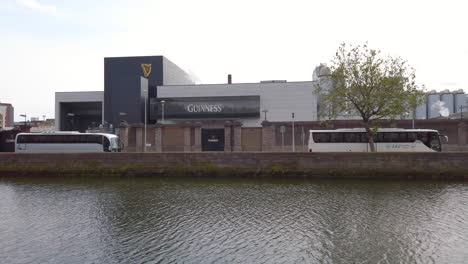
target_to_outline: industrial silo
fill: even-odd
[[[428,96],[424,95],[423,96],[425,99],[423,103],[416,108],[415,113],[415,119],[427,119],[427,97]]]
[[[429,92],[427,101],[428,107],[428,118],[435,118],[440,116],[439,112],[437,108],[438,107],[434,107],[439,100],[440,102],[440,96],[436,91],[432,91],[430,92]]]
[[[446,90],[442,92],[441,97],[441,101],[445,103],[444,107],[448,108],[449,112],[449,114],[453,114],[454,112],[455,102],[454,97],[454,93],[453,93],[448,90]]]
[[[456,91],[455,94],[455,112],[457,112],[468,111],[467,104],[467,96],[461,88],[460,90]]]

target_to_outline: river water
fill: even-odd
[[[74,179],[67,180],[47,179],[0,179],[0,263],[7,263],[468,263],[468,183],[364,181],[325,180],[303,181],[205,180],[133,179],[104,180]]]

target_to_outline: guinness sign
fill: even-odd
[[[260,96],[225,96],[223,97],[196,97],[152,98],[150,101],[150,116],[151,120],[156,120],[162,116],[162,106],[161,101],[164,100],[164,112],[165,118],[182,119],[220,118],[231,118],[254,117],[260,117]]]
[[[186,111],[191,113],[204,112],[212,112],[210,113],[222,112],[223,110],[223,105],[219,104],[190,104],[186,106]]]

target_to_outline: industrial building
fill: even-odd
[[[72,130],[85,132],[85,130],[94,129],[99,126],[104,126],[116,127],[123,118],[129,123],[144,123],[144,101],[157,96],[157,86],[169,84],[192,84],[188,74],[182,70],[163,56],[146,56],[144,57],[130,57],[104,58],[104,91],[78,92],[57,92],[55,95],[55,117],[57,130]],[[140,77],[143,76],[148,80],[148,89],[143,90],[140,84]]]
[[[14,109],[12,105],[8,103],[0,103],[0,129],[10,129],[14,127]]]
[[[415,119],[430,119],[442,117],[447,117],[455,113],[460,113],[468,111],[467,100],[467,96],[461,88],[460,90],[453,91],[445,90],[441,92],[432,91],[428,92],[425,96],[425,103],[417,107],[415,111]]]
[[[273,80],[256,83],[233,83],[230,74],[225,84],[194,84],[189,75],[165,57],[159,56],[147,57],[121,57],[104,59],[104,92],[57,92],[55,96],[56,129],[63,130],[85,131],[99,129],[109,129],[117,132],[123,124],[130,127],[126,140],[129,148],[142,144],[141,138],[146,137],[146,141],[150,148],[163,147],[154,140],[156,131],[155,124],[165,126],[164,143],[169,150],[184,150],[184,137],[191,139],[190,149],[199,150],[207,150],[242,149],[240,139],[244,137],[244,147],[254,150],[261,150],[260,143],[262,122],[289,121],[293,119],[297,122],[317,121],[317,97],[313,91],[321,73],[314,73],[317,80],[301,82],[289,82],[282,80]],[[251,146],[246,146],[247,138],[251,139]]]
[[[271,80],[254,83],[234,83],[231,75],[227,75],[226,84],[195,84],[187,73],[163,56],[143,56],[104,58],[104,91],[78,92],[57,92],[55,96],[55,125],[57,130],[89,131],[106,130],[119,134],[124,142],[128,151],[250,151],[283,150],[292,147],[292,140],[297,150],[305,150],[308,137],[307,129],[316,128],[325,118],[319,116],[320,98],[315,91],[318,83],[325,89],[331,85],[329,77],[331,71],[324,65],[317,66],[310,81],[296,82],[288,82],[284,80]],[[426,95],[427,101],[402,119],[428,119],[440,117],[442,112],[457,113],[466,109],[466,94],[461,90],[454,92],[430,93]],[[344,115],[337,118],[342,120],[359,118],[351,115]]]

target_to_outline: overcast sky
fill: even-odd
[[[313,69],[321,63],[329,63],[340,43],[361,44],[367,41],[371,48],[380,49],[384,54],[397,55],[407,60],[416,70],[418,84],[425,84],[428,90],[463,89],[468,93],[468,18],[466,1],[354,0],[291,0],[285,1],[263,0],[96,0],[0,0],[0,101],[14,104],[16,121],[23,120],[18,116],[24,112],[30,117],[54,117],[54,91],[80,91],[103,90],[103,58],[113,56],[163,55],[194,76],[199,83],[225,83],[227,73],[232,73],[234,82],[257,82],[262,80],[281,79],[292,81],[311,81]]]

